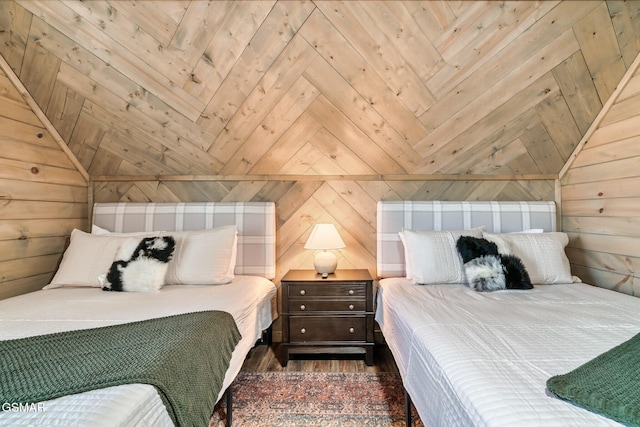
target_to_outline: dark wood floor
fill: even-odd
[[[342,355],[338,356],[328,355],[292,355],[286,367],[282,367],[277,357],[279,343],[274,343],[270,345],[260,344],[252,349],[244,363],[242,370],[252,372],[287,371],[328,372],[399,372],[387,345],[381,344],[375,346],[374,353],[374,366],[366,366],[362,356],[354,355]]]

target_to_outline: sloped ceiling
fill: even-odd
[[[239,1],[1,1],[0,6],[0,51],[91,176],[182,175],[336,174],[341,175],[522,174],[533,175],[558,173],[640,50],[640,2],[604,1],[425,2],[411,1]]]

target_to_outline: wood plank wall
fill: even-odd
[[[640,297],[640,70],[631,70],[632,74],[615,101],[562,177],[561,188],[563,210],[562,223],[564,231],[569,232],[570,240],[567,252],[571,262],[573,272],[586,282]]]
[[[511,2],[425,1],[212,1],[0,1],[0,52],[90,175],[92,196],[97,201],[276,201],[278,217],[278,279],[290,268],[310,268],[313,254],[302,248],[314,222],[335,222],[348,246],[339,253],[339,266],[375,269],[375,202],[379,200],[548,200],[557,197],[557,175],[640,50],[640,1],[515,1]]]
[[[63,149],[25,101],[6,73],[0,67],[0,299],[36,290],[49,283],[58,264],[72,228],[87,228],[87,206],[88,186],[86,178],[77,169]]]
[[[216,181],[210,180],[193,181],[189,180],[102,182],[94,182],[94,196],[97,200],[112,201],[238,201],[276,201],[277,231],[277,280],[291,268],[313,268],[313,252],[302,249],[315,223],[331,222],[336,225],[346,245],[338,254],[338,268],[368,268],[375,277],[376,235],[376,201],[381,200],[552,200],[554,196],[554,180],[524,181],[499,180],[411,181],[388,181],[368,179],[356,180],[310,176],[297,180],[293,178],[285,180]]]

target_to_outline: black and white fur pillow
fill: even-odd
[[[124,245],[118,253],[117,260],[113,262],[106,276],[106,280],[101,289],[107,291],[148,292],[155,292],[162,287],[167,269],[175,248],[175,239],[171,236],[164,236],[160,237],[148,237],[141,240],[132,252],[130,246]]]
[[[477,291],[492,291],[506,289],[533,289],[527,270],[521,260],[511,253],[507,245],[503,242],[499,245],[486,239],[469,236],[461,236],[456,243],[457,249],[463,261],[463,267],[468,286]]]

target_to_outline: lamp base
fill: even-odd
[[[331,252],[325,251],[317,253],[314,259],[314,267],[317,273],[321,274],[323,278],[325,278],[336,270],[337,264],[337,259],[335,255]]]

